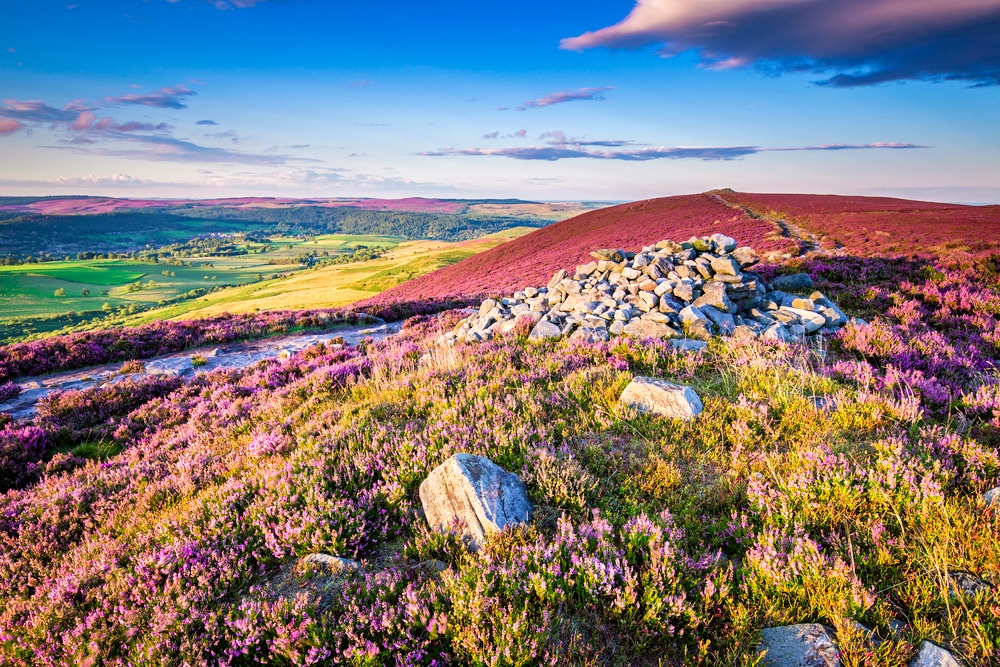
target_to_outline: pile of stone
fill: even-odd
[[[694,237],[682,243],[663,241],[634,253],[618,249],[604,249],[590,253],[595,260],[577,267],[573,275],[564,270],[556,272],[546,287],[528,287],[506,298],[484,300],[478,311],[461,321],[454,330],[443,335],[440,343],[480,342],[522,326],[530,328],[531,339],[555,338],[562,336],[590,341],[608,340],[612,335],[707,340],[715,335],[730,336],[738,332],[792,342],[808,336],[834,333],[849,320],[835,304],[817,291],[806,297],[790,293],[811,291],[813,284],[808,274],[782,276],[769,285],[749,269],[760,261],[757,252],[727,236],[716,233],[709,237]]]

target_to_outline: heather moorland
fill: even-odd
[[[0,440],[0,655],[7,664],[680,665],[753,665],[762,629],[805,623],[824,624],[835,641],[839,664],[906,666],[929,640],[968,666],[1000,662],[1000,551],[994,490],[1000,483],[1000,259],[979,246],[879,255],[796,215],[793,227],[779,225],[771,211],[747,213],[722,192],[605,209],[545,228],[384,293],[400,297],[340,311],[250,314],[59,336],[2,348],[2,392],[17,393],[19,377],[115,360],[130,374],[156,354],[297,329],[329,329],[366,313],[406,321],[398,336],[351,346],[330,342],[244,369],[203,373],[190,380],[138,374],[112,386],[48,395],[30,420],[3,420]],[[723,232],[756,249],[765,261],[745,270],[769,285],[786,275],[807,273],[814,286],[788,298],[805,299],[818,290],[852,318],[846,325],[793,341],[735,332],[690,349],[663,338],[624,335],[589,341],[561,335],[539,341],[526,321],[481,343],[441,344],[470,311],[448,309],[546,284],[553,272],[587,260],[586,249],[620,247],[633,252],[658,241]],[[481,455],[520,477],[535,508],[531,520],[490,535],[478,550],[456,533],[431,529],[424,516],[419,487],[434,468],[456,453]],[[619,397],[637,375],[691,386],[705,407],[696,420],[667,419],[626,407]],[[315,553],[349,559],[358,567],[332,574],[316,563]],[[827,232],[839,243],[833,250],[812,243],[812,235]],[[996,227],[973,220],[967,223],[988,241]],[[427,295],[428,286],[461,284],[468,288]]]

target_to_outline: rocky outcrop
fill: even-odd
[[[738,331],[757,336],[791,342],[810,335],[833,333],[849,321],[845,314],[819,291],[805,298],[781,291],[812,289],[812,281],[806,273],[781,277],[770,286],[749,269],[760,260],[756,252],[726,236],[719,234],[678,243],[665,240],[634,253],[619,249],[601,249],[590,253],[595,260],[579,266],[572,273],[559,269],[545,287],[528,287],[508,297],[484,300],[478,309],[441,337],[440,344],[485,341],[523,326],[533,341],[569,336],[576,340],[601,341],[619,335],[661,339],[682,338],[707,340],[714,336],[732,336]]]
[[[622,404],[639,412],[655,414],[662,417],[679,419],[687,421],[695,418],[702,412],[703,406],[697,394],[689,387],[649,377],[636,376],[619,397]]]
[[[531,516],[533,508],[524,485],[516,475],[507,472],[488,459],[468,454],[456,454],[432,471],[419,487],[419,494],[425,517],[432,528],[439,530],[456,530],[467,538],[471,548],[478,549],[484,542],[487,535],[498,532],[508,525],[527,522]]]
[[[833,631],[821,624],[800,624],[763,629],[758,652],[765,654],[760,664],[769,667],[841,667],[839,652],[833,640]]]

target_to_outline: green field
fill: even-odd
[[[271,281],[302,272],[307,268],[294,259],[304,253],[315,253],[317,262],[351,253],[359,246],[396,248],[404,239],[393,236],[356,236],[339,234],[320,236],[306,240],[292,237],[273,237],[269,244],[274,248],[266,253],[229,256],[186,257],[179,260],[183,265],[161,261],[157,263],[129,260],[78,260],[0,267],[0,326],[9,330],[7,338],[55,330],[76,323],[77,314],[108,312],[123,314],[193,299],[205,293],[215,294],[221,289]]]

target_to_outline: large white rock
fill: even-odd
[[[533,508],[524,485],[516,475],[507,472],[488,459],[470,454],[456,454],[432,471],[419,487],[419,494],[426,519],[431,527],[438,530],[459,529],[468,539],[472,548],[477,549],[483,544],[487,535],[498,532],[508,525],[527,522],[531,516]]]
[[[696,418],[702,411],[703,407],[698,395],[689,387],[650,377],[636,376],[623,392],[620,399],[623,404],[640,412],[654,414],[662,417],[689,420]]]
[[[559,337],[562,333],[560,328],[552,322],[543,320],[536,324],[529,336],[530,339],[540,340]]]
[[[757,651],[765,654],[760,664],[769,667],[840,667],[841,663],[838,651],[833,640],[832,631],[820,624],[799,624],[763,629],[761,635],[761,642]]]
[[[624,326],[623,333],[641,338],[665,338],[667,339],[679,337],[679,333],[666,324],[649,320],[639,319],[634,319]]]
[[[919,645],[916,657],[909,663],[909,667],[962,667],[961,663],[957,661],[951,653],[944,649],[926,640]]]

